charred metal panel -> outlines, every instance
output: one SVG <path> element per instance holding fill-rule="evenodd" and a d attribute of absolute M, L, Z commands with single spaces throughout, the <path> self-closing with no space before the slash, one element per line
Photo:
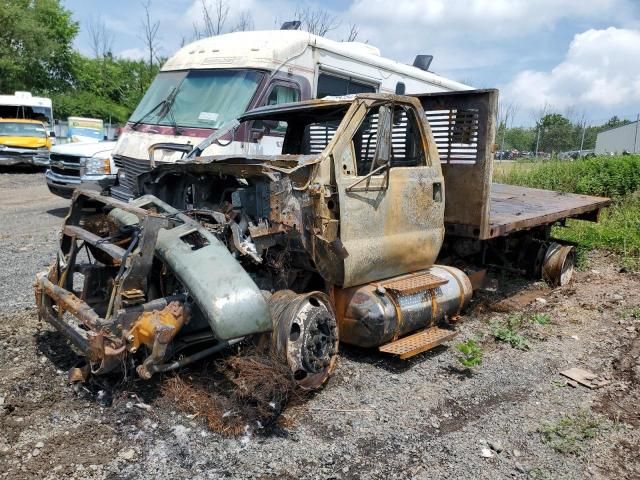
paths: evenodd
<path fill-rule="evenodd" d="M 445 214 L 445 223 L 448 233 L 482 239 L 489 238 L 489 212 L 493 158 L 493 150 L 495 135 L 498 91 L 494 89 L 412 95 L 420 100 L 432 130 L 442 164 L 442 168 L 447 192 Z"/>
<path fill-rule="evenodd" d="M 260 290 L 230 251 L 212 234 L 188 217 L 181 215 L 181 220 L 186 220 L 184 224 L 173 228 L 160 230 L 155 248 L 156 255 L 168 265 L 189 293 L 207 319 L 211 328 L 218 339 L 226 340 L 256 333 L 270 331 L 272 327 L 268 306 Z M 142 207 L 151 204 L 159 207 L 168 214 L 179 215 L 178 210 L 152 196 L 148 195 L 131 202 L 135 206 Z M 110 215 L 121 222 L 126 222 L 133 219 L 116 208 Z M 199 236 L 199 241 L 194 241 L 193 235 Z"/>

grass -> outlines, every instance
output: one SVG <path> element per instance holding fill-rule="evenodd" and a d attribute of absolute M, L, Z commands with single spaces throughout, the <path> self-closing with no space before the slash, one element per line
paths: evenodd
<path fill-rule="evenodd" d="M 585 252 L 594 249 L 605 249 L 616 253 L 621 256 L 623 266 L 630 270 L 640 270 L 640 194 L 636 193 L 640 188 L 640 156 L 601 157 L 571 161 L 550 161 L 535 163 L 517 163 L 507 170 L 497 170 L 495 180 L 499 182 L 567 192 L 611 197 L 614 201 L 612 206 L 602 211 L 599 224 L 576 220 L 568 220 L 565 227 L 554 227 L 553 236 L 559 239 L 576 245 L 578 256 L 578 266 L 584 266 Z"/>
<path fill-rule="evenodd" d="M 640 189 L 640 155 L 611 157 L 605 156 L 571 161 L 553 160 L 541 162 L 517 163 L 508 169 L 497 170 L 494 175 L 494 180 L 498 182 L 566 192 L 619 198 L 632 193 Z"/>
<path fill-rule="evenodd" d="M 563 454 L 580 455 L 585 451 L 587 441 L 596 437 L 602 430 L 604 426 L 603 421 L 590 413 L 584 411 L 574 415 L 566 415 L 561 418 L 555 423 L 548 423 L 541 426 L 538 431 L 542 436 L 543 442 L 549 445 L 556 451 Z"/>
<path fill-rule="evenodd" d="M 476 340 L 470 339 L 464 342 L 457 343 L 455 347 L 460 354 L 456 356 L 460 364 L 469 369 L 481 365 L 483 356 L 483 349 Z"/>

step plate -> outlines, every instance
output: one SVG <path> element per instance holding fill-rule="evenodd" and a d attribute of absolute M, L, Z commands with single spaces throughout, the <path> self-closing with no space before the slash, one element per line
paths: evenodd
<path fill-rule="evenodd" d="M 405 359 L 431 349 L 453 338 L 457 335 L 456 331 L 436 327 L 432 327 L 411 335 L 402 338 L 396 341 L 380 346 L 379 351 L 400 356 L 401 359 Z"/>
<path fill-rule="evenodd" d="M 388 290 L 394 291 L 401 295 L 410 295 L 418 292 L 436 288 L 449 282 L 448 280 L 438 276 L 428 273 L 417 273 L 380 283 L 379 285 Z"/>

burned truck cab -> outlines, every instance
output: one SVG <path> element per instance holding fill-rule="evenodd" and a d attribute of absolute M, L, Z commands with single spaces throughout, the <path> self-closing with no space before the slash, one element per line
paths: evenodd
<path fill-rule="evenodd" d="M 407 357 L 450 339 L 455 334 L 444 326 L 464 308 L 472 293 L 466 274 L 455 268 L 433 266 L 444 240 L 445 188 L 436 144 L 417 98 L 369 93 L 347 98 L 334 98 L 257 109 L 242 116 L 236 128 L 246 128 L 254 139 L 268 132 L 282 143 L 282 155 L 237 155 L 189 158 L 173 163 L 155 165 L 153 170 L 138 177 L 138 197 L 129 203 L 80 191 L 76 192 L 62 231 L 60 254 L 53 266 L 36 279 L 36 300 L 40 315 L 66 334 L 86 356 L 93 374 L 109 372 L 132 357 L 142 378 L 171 370 L 250 338 L 267 338 L 273 352 L 286 362 L 301 388 L 317 388 L 328 378 L 336 363 L 338 340 Z M 224 145 L 223 134 L 214 140 Z"/>

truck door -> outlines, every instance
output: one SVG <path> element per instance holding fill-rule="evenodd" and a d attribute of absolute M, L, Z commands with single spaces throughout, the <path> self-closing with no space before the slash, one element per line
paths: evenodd
<path fill-rule="evenodd" d="M 340 207 L 340 238 L 346 250 L 343 286 L 353 286 L 426 268 L 434 264 L 443 240 L 444 185 L 439 162 L 428 125 L 417 112 L 414 103 L 387 103 L 371 104 L 366 108 L 360 108 L 352 120 L 353 128 L 348 128 L 344 133 L 353 132 L 345 141 L 337 142 L 333 155 Z"/>

